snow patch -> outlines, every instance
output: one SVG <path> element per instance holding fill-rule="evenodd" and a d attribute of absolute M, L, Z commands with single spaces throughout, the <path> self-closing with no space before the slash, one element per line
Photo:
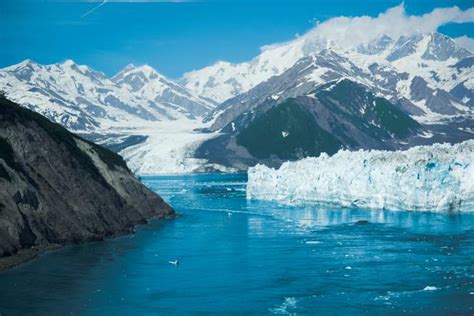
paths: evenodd
<path fill-rule="evenodd" d="M 145 142 L 132 146 L 126 148 L 120 152 L 133 172 L 140 175 L 153 174 L 177 174 L 197 172 L 202 170 L 202 168 L 209 167 L 222 172 L 235 172 L 235 169 L 215 164 L 209 164 L 206 159 L 202 159 L 194 158 L 194 153 L 201 143 L 218 135 L 218 133 L 207 133 L 197 132 L 194 130 L 208 126 L 199 121 L 183 118 L 179 120 L 171 121 L 152 122 L 141 128 L 132 129 L 128 128 L 109 130 L 111 134 L 139 135 L 148 136 Z"/>
<path fill-rule="evenodd" d="M 434 135 L 433 133 L 426 131 L 422 131 L 424 132 L 418 135 L 419 136 L 423 138 L 428 138 L 426 139 L 433 137 Z"/>

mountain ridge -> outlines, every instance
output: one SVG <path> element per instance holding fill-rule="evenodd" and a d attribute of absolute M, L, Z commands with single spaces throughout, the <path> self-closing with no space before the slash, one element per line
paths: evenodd
<path fill-rule="evenodd" d="M 456 67 L 448 67 L 449 73 L 443 76 L 457 77 L 459 83 L 455 94 L 451 94 L 451 90 L 445 90 L 437 87 L 426 81 L 421 75 L 404 72 L 398 72 L 393 68 L 378 63 L 362 66 L 356 61 L 351 60 L 347 55 L 341 55 L 331 49 L 324 49 L 320 53 L 304 57 L 280 75 L 272 77 L 268 80 L 243 93 L 220 104 L 205 119 L 213 122 L 211 130 L 218 131 L 238 116 L 242 112 L 255 107 L 266 99 L 283 100 L 305 94 L 313 89 L 332 80 L 345 78 L 359 82 L 370 88 L 373 92 L 386 98 L 395 103 L 399 104 L 400 108 L 421 122 L 431 122 L 448 119 L 452 117 L 466 115 L 473 116 L 473 110 L 470 105 L 472 90 L 464 86 L 464 82 L 469 82 L 467 78 L 474 75 L 474 69 L 470 67 L 462 68 L 465 70 L 458 71 Z"/>
<path fill-rule="evenodd" d="M 284 97 L 281 101 L 277 98 L 264 98 L 254 105 L 241 107 L 230 119 L 220 121 L 222 126 L 217 127 L 221 134 L 213 139 L 204 141 L 196 151 L 196 157 L 243 170 L 258 163 L 276 167 L 288 160 L 292 161 L 311 156 L 319 156 L 323 151 L 331 155 L 341 149 L 357 150 L 366 149 L 398 150 L 421 144 L 431 144 L 437 142 L 457 142 L 472 138 L 472 132 L 463 128 L 474 122 L 473 118 L 465 117 L 466 121 L 434 124 L 429 125 L 418 122 L 397 103 L 393 103 L 362 83 L 342 77 L 308 90 L 303 94 Z M 227 111 L 232 111 L 232 105 Z"/>
<path fill-rule="evenodd" d="M 67 244 L 96 240 L 119 234 L 130 233 L 136 224 L 142 224 L 152 218 L 174 217 L 174 210 L 157 195 L 145 187 L 130 171 L 124 161 L 119 155 L 79 137 L 71 133 L 61 126 L 32 111 L 0 97 L 0 222 L 0 270 L 30 259 L 45 250 Z"/>
<path fill-rule="evenodd" d="M 474 119 L 474 67 L 472 54 L 459 46 L 449 37 L 437 33 L 417 34 L 396 38 L 384 35 L 349 49 L 337 45 L 332 41 L 320 37 L 300 38 L 291 42 L 266 48 L 250 62 L 236 65 L 222 61 L 203 69 L 204 78 L 197 71 L 193 80 L 171 81 L 148 65 L 137 66 L 130 64 L 110 78 L 86 66 L 68 60 L 59 65 L 41 65 L 28 61 L 0 70 L 0 90 L 4 90 L 9 98 L 40 113 L 87 138 L 119 151 L 129 163 L 135 173 L 189 172 L 206 170 L 233 171 L 233 166 L 219 165 L 218 161 L 227 162 L 213 149 L 214 158 L 204 155 L 201 149 L 223 141 L 220 134 L 228 134 L 229 145 L 246 161 L 242 166 L 257 162 L 250 154 L 243 151 L 232 134 L 233 127 L 239 128 L 244 113 L 261 113 L 295 98 L 303 102 L 298 106 L 305 111 L 311 102 L 311 94 L 320 87 L 341 80 L 349 80 L 363 86 L 375 96 L 383 98 L 423 126 L 433 126 L 440 131 L 433 139 L 460 140 L 469 137 L 470 125 Z M 210 95 L 198 81 L 194 89 L 194 79 L 210 81 Z M 228 68 L 230 72 L 217 70 L 220 77 L 212 78 L 215 65 Z M 451 138 L 440 136 L 449 126 L 455 129 Z M 231 97 L 220 103 L 209 98 L 221 99 L 227 93 Z M 245 120 L 253 120 L 256 116 L 248 115 Z M 300 115 L 295 112 L 297 116 L 306 119 L 306 114 Z"/>
<path fill-rule="evenodd" d="M 446 62 L 450 58 L 455 57 L 460 59 L 472 56 L 472 52 L 459 46 L 449 37 L 437 32 L 423 34 L 419 33 L 409 36 L 402 36 L 395 41 L 386 35 L 382 35 L 373 41 L 366 44 L 348 48 L 341 47 L 327 39 L 316 37 L 303 37 L 265 50 L 250 61 L 238 64 L 233 64 L 225 62 L 219 62 L 210 66 L 184 74 L 180 82 L 187 87 L 204 96 L 214 97 L 218 101 L 223 102 L 239 94 L 244 93 L 261 83 L 268 80 L 273 76 L 280 75 L 294 65 L 298 60 L 309 55 L 316 54 L 325 49 L 331 49 L 339 54 L 348 58 L 360 68 L 365 68 L 364 63 L 399 62 L 393 65 L 395 70 L 401 72 L 407 70 L 400 61 L 406 57 L 416 58 L 417 63 L 429 62 L 434 63 L 441 61 Z M 429 81 L 429 76 L 423 76 L 424 79 Z M 221 90 L 221 92 L 214 92 L 214 90 Z"/>
<path fill-rule="evenodd" d="M 20 63 L 0 70 L 0 89 L 8 98 L 36 111 L 72 130 L 79 131 L 89 131 L 107 127 L 115 122 L 175 120 L 183 117 L 194 118 L 201 116 L 215 105 L 209 100 L 201 99 L 192 92 L 165 78 L 149 66 L 145 66 L 124 70 L 118 74 L 135 71 L 134 75 L 145 79 L 137 92 L 123 79 L 121 81 L 117 75 L 111 78 L 84 65 L 77 65 L 73 60 L 67 60 L 62 63 L 42 65 L 28 59 Z"/>

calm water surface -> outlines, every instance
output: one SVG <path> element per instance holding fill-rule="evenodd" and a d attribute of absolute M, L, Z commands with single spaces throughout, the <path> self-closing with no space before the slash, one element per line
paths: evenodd
<path fill-rule="evenodd" d="M 245 175 L 187 175 L 189 176 L 144 177 L 145 184 L 162 195 L 182 215 L 173 221 L 156 221 L 139 228 L 136 234 L 98 242 L 64 248 L 0 275 L 0 315 L 31 314 L 59 315 L 70 314 L 112 315 L 149 314 L 238 314 L 355 315 L 360 314 L 397 315 L 401 313 L 414 314 L 472 315 L 474 311 L 474 214 L 446 215 L 410 212 L 396 212 L 337 209 L 320 209 L 316 207 L 289 207 L 267 202 L 246 201 L 245 196 Z M 167 262 L 179 258 L 180 264 L 177 268 Z"/>

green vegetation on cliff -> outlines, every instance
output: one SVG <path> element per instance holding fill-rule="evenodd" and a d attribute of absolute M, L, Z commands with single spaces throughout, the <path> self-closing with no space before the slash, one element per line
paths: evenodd
<path fill-rule="evenodd" d="M 311 113 L 298 104 L 293 98 L 288 100 L 271 109 L 255 119 L 246 128 L 241 131 L 237 137 L 237 143 L 245 148 L 254 156 L 260 159 L 264 159 L 269 158 L 274 155 L 281 159 L 295 159 L 307 156 L 318 156 L 322 151 L 332 155 L 340 148 L 341 144 L 338 140 L 326 131 L 317 125 Z"/>

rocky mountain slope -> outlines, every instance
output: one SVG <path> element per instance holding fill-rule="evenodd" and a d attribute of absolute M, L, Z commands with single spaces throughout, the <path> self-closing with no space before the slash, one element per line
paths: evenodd
<path fill-rule="evenodd" d="M 130 232 L 136 224 L 145 223 L 147 219 L 170 217 L 174 216 L 174 211 L 157 195 L 149 190 L 134 177 L 121 157 L 115 153 L 82 139 L 40 115 L 0 97 L 0 258 L 2 268 L 29 258 L 40 250 L 52 246 L 101 239 L 113 235 Z"/>
<path fill-rule="evenodd" d="M 273 99 L 283 101 L 287 98 L 306 94 L 316 87 L 334 79 L 345 78 L 364 84 L 374 92 L 395 103 L 403 110 L 419 121 L 430 123 L 458 116 L 474 116 L 474 110 L 471 106 L 473 89 L 472 82 L 474 75 L 471 53 L 457 46 L 452 40 L 441 34 L 435 33 L 426 36 L 416 35 L 409 38 L 400 39 L 395 43 L 388 37 L 380 38 L 362 47 L 358 47 L 354 50 L 339 50 L 335 47 L 314 52 L 307 57 L 303 57 L 281 73 L 222 103 L 208 116 L 208 120 L 215 120 L 211 130 L 219 130 L 244 111 L 256 106 L 266 99 Z"/>
<path fill-rule="evenodd" d="M 217 138 L 205 141 L 196 151 L 196 156 L 213 162 L 244 169 L 259 162 L 275 166 L 286 160 L 294 160 L 309 156 L 316 156 L 323 152 L 331 154 L 342 148 L 357 149 L 400 149 L 419 144 L 431 144 L 435 142 L 458 142 L 474 137 L 474 109 L 472 103 L 474 69 L 470 52 L 458 46 L 452 39 L 438 33 L 426 34 L 416 34 L 395 40 L 385 35 L 365 44 L 348 49 L 339 47 L 320 38 L 308 38 L 297 40 L 264 52 L 247 66 L 259 64 L 260 58 L 267 58 L 262 67 L 272 67 L 272 61 L 278 61 L 279 57 L 270 58 L 270 53 L 288 57 L 303 56 L 291 65 L 283 68 L 268 79 L 225 101 L 215 108 L 206 119 L 211 125 L 209 130 L 222 133 Z M 218 74 L 222 75 L 227 72 L 221 69 Z M 247 76 L 241 80 L 251 80 Z"/>
<path fill-rule="evenodd" d="M 340 149 L 379 149 L 392 150 L 406 148 L 418 144 L 431 144 L 435 142 L 456 142 L 472 138 L 472 131 L 464 130 L 465 126 L 472 126 L 474 120 L 468 117 L 458 121 L 436 125 L 421 124 L 415 120 L 400 106 L 373 92 L 371 87 L 348 79 L 342 78 L 318 86 L 300 95 L 283 98 L 265 98 L 255 105 L 250 101 L 257 100 L 249 97 L 250 103 L 241 102 L 239 106 L 231 106 L 218 118 L 226 118 L 225 113 L 231 113 L 232 118 L 226 121 L 217 119 L 214 124 L 227 123 L 221 128 L 219 137 L 204 142 L 196 151 L 196 157 L 244 170 L 257 163 L 263 163 L 272 166 L 279 166 L 283 161 L 296 160 L 310 156 L 317 156 L 323 153 L 333 154 Z M 292 85 L 298 85 L 298 81 L 292 81 Z"/>
<path fill-rule="evenodd" d="M 410 99 L 410 85 L 414 77 L 420 77 L 435 89 L 440 89 L 449 92 L 455 87 L 473 76 L 472 67 L 472 53 L 459 46 L 450 38 L 437 32 L 424 34 L 418 33 L 393 39 L 384 34 L 366 43 L 355 46 L 341 46 L 335 43 L 330 39 L 311 33 L 284 44 L 267 47 L 262 53 L 251 61 L 239 64 L 220 62 L 205 68 L 187 73 L 183 77 L 180 82 L 189 89 L 220 102 L 225 101 L 246 92 L 274 76 L 280 75 L 292 67 L 302 58 L 319 54 L 323 51 L 329 49 L 351 61 L 354 65 L 363 70 L 366 75 L 372 77 L 372 81 L 384 87 L 390 87 L 392 91 L 399 95 Z M 458 63 L 465 65 L 471 63 L 469 67 L 461 68 L 454 66 Z"/>

